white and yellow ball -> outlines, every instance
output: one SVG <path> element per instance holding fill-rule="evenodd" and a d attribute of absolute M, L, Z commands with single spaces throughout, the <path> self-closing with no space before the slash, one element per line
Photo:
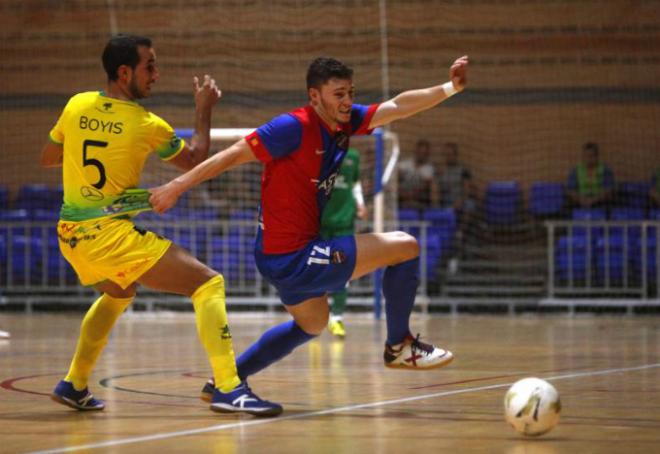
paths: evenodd
<path fill-rule="evenodd" d="M 554 386 L 544 380 L 532 377 L 519 380 L 510 387 L 505 396 L 504 402 L 505 418 L 507 422 L 513 426 L 516 431 L 528 436 L 538 436 L 548 432 L 558 424 L 560 416 L 561 406 L 560 397 Z"/>

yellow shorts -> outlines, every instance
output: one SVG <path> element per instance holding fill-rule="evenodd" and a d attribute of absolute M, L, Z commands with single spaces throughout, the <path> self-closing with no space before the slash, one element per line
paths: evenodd
<path fill-rule="evenodd" d="M 112 281 L 125 289 L 156 264 L 172 244 L 170 240 L 163 238 L 152 232 L 136 228 L 131 220 L 114 218 L 78 222 L 60 221 L 57 226 L 60 250 L 64 257 L 73 267 L 83 285 L 93 285 L 106 280 Z"/>

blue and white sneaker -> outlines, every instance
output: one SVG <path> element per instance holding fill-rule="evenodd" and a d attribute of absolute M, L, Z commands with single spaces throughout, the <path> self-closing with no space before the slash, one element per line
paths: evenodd
<path fill-rule="evenodd" d="M 54 401 L 78 410 L 85 411 L 99 411 L 105 408 L 104 402 L 95 398 L 89 391 L 87 387 L 84 390 L 80 391 L 75 390 L 72 383 L 62 380 L 57 384 L 50 398 Z"/>
<path fill-rule="evenodd" d="M 244 381 L 229 393 L 224 393 L 215 387 L 210 407 L 212 411 L 223 413 L 247 413 L 256 416 L 263 416 L 265 417 L 276 416 L 282 413 L 283 409 L 281 405 L 261 399 L 250 389 L 246 381 Z"/>
<path fill-rule="evenodd" d="M 212 376 L 205 384 L 202 390 L 201 389 L 200 399 L 206 402 L 207 402 L 211 403 L 215 389 L 215 384 L 214 379 Z"/>

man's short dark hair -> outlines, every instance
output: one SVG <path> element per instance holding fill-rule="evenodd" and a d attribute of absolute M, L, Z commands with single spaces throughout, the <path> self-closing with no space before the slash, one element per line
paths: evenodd
<path fill-rule="evenodd" d="M 597 143 L 593 142 L 588 142 L 583 145 L 583 150 L 586 151 L 593 151 L 595 155 L 598 155 L 599 153 L 599 147 Z"/>
<path fill-rule="evenodd" d="M 352 80 L 353 74 L 353 70 L 336 59 L 325 57 L 319 57 L 312 62 L 308 68 L 306 80 L 307 84 L 307 89 L 312 88 L 320 89 L 320 87 L 331 79 L 334 78 L 346 80 Z"/>
<path fill-rule="evenodd" d="M 118 77 L 117 71 L 120 66 L 125 65 L 129 66 L 134 69 L 139 62 L 140 58 L 138 51 L 138 46 L 152 47 L 151 40 L 146 37 L 135 35 L 120 34 L 112 36 L 106 45 L 102 55 L 103 66 L 110 81 L 116 81 Z"/>

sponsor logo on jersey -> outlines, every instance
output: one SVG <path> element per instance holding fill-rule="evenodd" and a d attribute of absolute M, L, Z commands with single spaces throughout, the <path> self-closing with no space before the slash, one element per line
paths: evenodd
<path fill-rule="evenodd" d="M 81 195 L 86 199 L 92 201 L 100 201 L 104 199 L 104 196 L 102 192 L 92 187 L 88 186 L 84 186 L 80 188 Z"/>
<path fill-rule="evenodd" d="M 317 189 L 324 191 L 326 196 L 329 196 L 335 184 L 338 174 L 338 170 L 327 177 L 325 180 L 321 181 L 312 179 L 312 183 L 313 182 L 317 184 Z"/>

